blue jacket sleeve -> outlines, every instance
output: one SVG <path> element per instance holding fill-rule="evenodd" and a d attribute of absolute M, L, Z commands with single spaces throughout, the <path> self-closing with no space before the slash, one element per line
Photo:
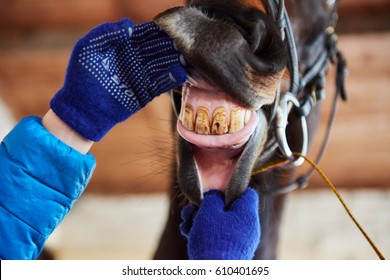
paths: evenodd
<path fill-rule="evenodd" d="M 84 155 L 66 145 L 50 133 L 42 126 L 40 117 L 30 117 L 20 121 L 15 127 L 4 139 L 0 147 L 0 259 L 35 259 L 39 256 L 48 237 L 63 219 L 84 190 L 95 168 L 95 158 L 90 154 Z"/>

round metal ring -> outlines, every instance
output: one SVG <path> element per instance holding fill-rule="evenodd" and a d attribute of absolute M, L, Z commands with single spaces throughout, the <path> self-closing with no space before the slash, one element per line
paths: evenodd
<path fill-rule="evenodd" d="M 292 93 L 288 92 L 281 97 L 277 110 L 276 117 L 276 137 L 281 151 L 288 159 L 292 160 L 293 166 L 300 166 L 304 161 L 303 157 L 294 158 L 294 155 L 290 148 L 289 144 L 287 140 L 286 132 L 286 128 L 288 124 L 288 116 L 291 110 L 292 106 L 299 108 L 300 104 L 298 100 Z M 304 115 L 300 117 L 301 122 L 302 138 L 302 147 L 300 152 L 303 156 L 307 154 L 308 146 L 308 129 L 306 119 Z"/>

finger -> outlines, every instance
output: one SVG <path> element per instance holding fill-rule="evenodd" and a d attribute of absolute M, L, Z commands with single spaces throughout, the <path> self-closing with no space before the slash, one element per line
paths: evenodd
<path fill-rule="evenodd" d="M 166 90 L 171 90 L 169 89 L 175 88 L 183 84 L 187 79 L 187 75 L 185 69 L 178 63 L 167 66 L 170 68 L 162 68 L 158 69 L 154 67 L 153 70 L 155 75 L 156 85 L 157 88 L 162 88 Z"/>
<path fill-rule="evenodd" d="M 183 210 L 181 212 L 181 217 L 183 221 L 192 220 L 194 215 L 197 208 L 194 204 L 190 203 L 190 204 L 183 208 Z"/>
<path fill-rule="evenodd" d="M 180 225 L 180 232 L 181 232 L 183 236 L 188 237 L 189 234 L 191 230 L 193 223 L 194 216 L 196 215 L 197 207 L 193 204 L 192 203 L 183 208 L 183 209 L 181 213 L 182 222 Z"/>
<path fill-rule="evenodd" d="M 109 22 L 101 24 L 94 28 L 90 31 L 83 38 L 79 40 L 75 47 L 85 47 L 80 50 L 92 50 L 94 49 L 100 52 L 108 50 L 113 48 L 124 43 L 130 39 L 131 35 L 132 29 L 134 25 L 131 20 L 125 19 L 118 22 Z"/>
<path fill-rule="evenodd" d="M 248 187 L 243 194 L 234 201 L 228 211 L 238 213 L 256 213 L 258 212 L 259 204 L 259 196 L 257 192 L 253 189 L 249 187 Z"/>
<path fill-rule="evenodd" d="M 155 39 L 164 37 L 164 38 L 169 36 L 165 33 L 165 32 L 161 30 L 159 26 L 158 26 L 153 22 L 148 22 L 144 23 L 138 24 L 134 26 L 134 38 L 137 38 L 143 41 L 149 41 Z"/>
<path fill-rule="evenodd" d="M 224 198 L 224 194 L 221 192 L 216 190 L 212 190 L 204 194 L 204 198 L 201 204 L 200 203 L 200 208 L 199 213 L 201 213 L 207 215 L 223 212 L 225 207 Z"/>
<path fill-rule="evenodd" d="M 176 86 L 182 85 L 187 79 L 187 74 L 185 70 L 182 66 L 178 64 L 174 64 L 170 69 L 168 75 L 171 80 L 176 84 Z"/>
<path fill-rule="evenodd" d="M 178 64 L 176 64 L 171 67 L 168 72 L 165 69 L 164 74 L 162 74 L 155 78 L 153 78 L 154 80 L 152 88 L 152 92 L 150 94 L 154 96 L 167 92 L 178 87 L 184 83 L 186 81 L 187 77 L 186 73 L 183 67 L 182 67 Z"/>

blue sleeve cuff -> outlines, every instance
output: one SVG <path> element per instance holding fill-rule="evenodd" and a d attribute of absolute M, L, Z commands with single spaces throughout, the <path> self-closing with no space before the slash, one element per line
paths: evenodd
<path fill-rule="evenodd" d="M 30 117 L 22 120 L 15 127 L 5 138 L 1 144 L 0 149 L 0 201 L 0 258 L 15 259 L 27 259 L 36 258 L 40 253 L 47 238 L 63 219 L 74 203 L 84 190 L 90 179 L 95 167 L 95 158 L 90 154 L 83 155 L 55 137 L 42 126 L 40 117 Z"/>

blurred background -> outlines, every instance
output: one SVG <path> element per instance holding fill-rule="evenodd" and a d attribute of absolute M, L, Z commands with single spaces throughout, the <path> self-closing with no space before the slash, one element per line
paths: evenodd
<path fill-rule="evenodd" d="M 128 121 L 115 127 L 101 142 L 95 145 L 91 151 L 97 159 L 97 168 L 84 196 L 77 202 L 73 210 L 50 239 L 47 246 L 57 259 L 148 259 L 152 256 L 167 216 L 169 181 L 172 170 L 174 136 L 171 131 L 171 110 L 168 96 L 160 96 Z M 386 256 L 390 257 L 390 164 L 390 111 L 388 105 L 390 101 L 390 0 L 342 0 L 339 10 L 340 17 L 338 22 L 339 44 L 347 59 L 349 74 L 346 85 L 349 96 L 348 102 L 340 104 L 328 149 L 320 165 L 339 190 L 353 212 Z M 48 102 L 52 96 L 62 85 L 71 50 L 76 41 L 91 28 L 104 21 L 115 21 L 123 17 L 129 17 L 136 23 L 150 20 L 165 9 L 183 4 L 182 0 L 55 0 L 0 0 L 0 139 L 11 129 L 15 122 L 26 116 L 33 115 L 43 116 L 48 109 Z M 347 216 L 334 195 L 318 176 L 314 174 L 307 189 L 294 192 L 289 196 L 282 228 L 280 248 L 280 259 L 376 259 L 375 255 Z M 314 142 L 320 142 L 329 109 L 326 101 L 323 112 L 323 121 Z M 328 80 L 328 100 L 333 93 L 333 80 L 331 76 Z"/>

